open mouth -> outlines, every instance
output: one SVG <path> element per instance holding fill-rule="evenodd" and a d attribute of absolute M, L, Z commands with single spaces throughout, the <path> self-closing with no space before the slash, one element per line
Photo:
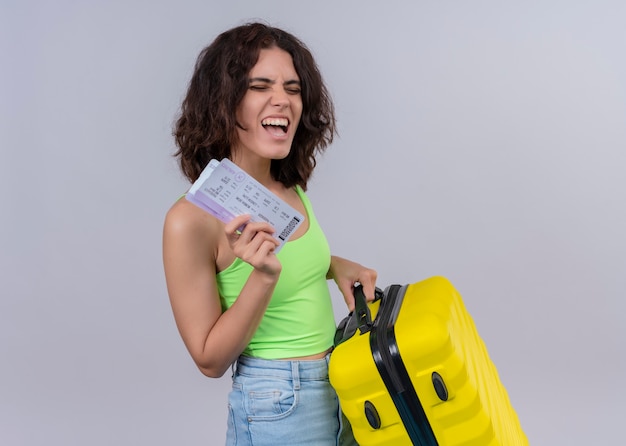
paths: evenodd
<path fill-rule="evenodd" d="M 287 132 L 289 124 L 288 120 L 285 118 L 265 118 L 261 123 L 264 128 L 274 134 L 277 135 L 288 133 Z"/>

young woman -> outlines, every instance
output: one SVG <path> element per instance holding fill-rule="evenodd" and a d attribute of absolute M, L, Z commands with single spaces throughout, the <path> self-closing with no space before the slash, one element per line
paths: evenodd
<path fill-rule="evenodd" d="M 183 341 L 201 372 L 210 377 L 221 377 L 234 363 L 233 388 L 229 396 L 228 445 L 317 445 L 355 444 L 348 429 L 342 429 L 342 419 L 336 395 L 328 383 L 328 360 L 332 348 L 335 325 L 327 279 L 334 279 L 351 310 L 353 306 L 352 288 L 357 281 L 363 284 L 367 296 L 373 299 L 376 271 L 332 255 L 305 192 L 315 164 L 315 155 L 324 150 L 333 139 L 335 124 L 333 105 L 311 53 L 296 37 L 282 30 L 255 22 L 222 33 L 199 56 L 175 130 L 180 168 L 192 183 L 211 159 L 229 159 L 302 214 L 306 219 L 277 254 L 273 228 L 267 223 L 253 222 L 244 214 L 226 224 L 182 198 L 172 206 L 165 219 L 163 245 L 165 275 L 174 316 Z"/>

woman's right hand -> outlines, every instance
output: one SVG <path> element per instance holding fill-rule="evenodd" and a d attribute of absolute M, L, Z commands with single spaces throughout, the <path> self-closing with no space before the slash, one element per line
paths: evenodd
<path fill-rule="evenodd" d="M 244 214 L 237 217 L 225 225 L 225 231 L 229 244 L 235 255 L 251 265 L 259 272 L 272 276 L 278 276 L 282 270 L 282 266 L 274 251 L 279 244 L 278 240 L 273 237 L 275 230 L 269 223 L 263 222 L 252 222 L 250 215 Z M 243 230 L 239 230 L 243 225 Z"/>

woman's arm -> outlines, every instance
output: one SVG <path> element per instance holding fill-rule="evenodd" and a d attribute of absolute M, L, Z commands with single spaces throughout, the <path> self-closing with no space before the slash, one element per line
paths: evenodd
<path fill-rule="evenodd" d="M 218 220 L 191 204 L 181 200 L 168 213 L 165 220 L 163 238 L 163 259 L 169 297 L 178 329 L 187 348 L 199 369 L 206 375 L 212 377 L 221 377 L 246 347 L 254 334 L 268 305 L 281 270 L 281 266 L 273 251 L 277 243 L 271 236 L 273 229 L 265 224 L 249 223 L 240 234 L 236 229 L 246 222 L 246 217 L 238 218 L 225 227 Z M 231 246 L 237 255 L 254 266 L 253 270 L 236 301 L 228 310 L 222 313 L 216 280 L 216 261 L 219 247 L 224 231 Z"/>
<path fill-rule="evenodd" d="M 336 283 L 343 296 L 350 311 L 354 310 L 354 297 L 353 293 L 355 282 L 361 283 L 366 297 L 368 301 L 374 300 L 376 279 L 377 279 L 377 273 L 374 269 L 367 268 L 359 264 L 337 256 L 331 256 L 331 264 L 327 276 L 328 279 L 333 279 Z"/>

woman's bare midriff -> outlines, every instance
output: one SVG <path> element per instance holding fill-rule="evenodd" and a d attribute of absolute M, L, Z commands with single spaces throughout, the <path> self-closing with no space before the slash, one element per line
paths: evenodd
<path fill-rule="evenodd" d="M 327 351 L 321 352 L 317 354 L 305 356 L 288 358 L 283 358 L 280 360 L 289 361 L 297 361 L 316 360 L 321 359 L 325 357 L 333 350 L 330 347 Z"/>

